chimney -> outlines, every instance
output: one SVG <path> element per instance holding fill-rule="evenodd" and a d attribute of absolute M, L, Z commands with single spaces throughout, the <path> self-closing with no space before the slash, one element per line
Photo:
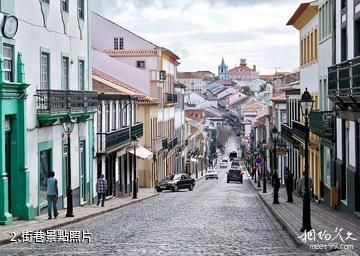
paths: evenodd
<path fill-rule="evenodd" d="M 256 65 L 253 65 L 253 71 L 256 71 Z"/>

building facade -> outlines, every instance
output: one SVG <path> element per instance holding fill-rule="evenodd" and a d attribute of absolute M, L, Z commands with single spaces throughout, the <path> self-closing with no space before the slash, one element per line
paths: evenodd
<path fill-rule="evenodd" d="M 18 19 L 18 27 L 16 35 L 6 35 L 2 36 L 3 74 L 2 79 L 4 88 L 13 96 L 2 102 L 3 123 L 4 159 L 2 163 L 6 174 L 2 175 L 0 187 L 5 198 L 0 200 L 0 224 L 10 224 L 13 216 L 23 219 L 31 219 L 36 215 L 43 213 L 47 209 L 46 190 L 46 181 L 51 171 L 55 171 L 55 176 L 58 180 L 59 194 L 58 205 L 59 209 L 66 208 L 66 191 L 69 174 L 71 175 L 74 206 L 91 203 L 94 195 L 93 168 L 93 139 L 94 129 L 93 116 L 97 108 L 97 94 L 93 91 L 90 77 L 89 40 L 89 20 L 88 1 L 62 1 L 61 4 L 42 0 L 38 4 L 28 1 L 1 1 L 2 22 L 7 22 L 4 14 L 15 15 Z M 71 144 L 68 140 L 62 125 L 69 116 L 74 123 L 74 127 L 70 136 Z M 71 174 L 67 168 L 69 156 L 71 156 Z M 17 96 L 10 91 L 19 86 Z M 14 83 L 15 87 L 8 88 L 9 83 Z"/>
<path fill-rule="evenodd" d="M 229 66 L 225 64 L 224 58 L 223 57 L 221 63 L 218 67 L 218 79 L 221 80 L 227 81 L 229 77 L 228 67 Z"/>
<path fill-rule="evenodd" d="M 256 65 L 252 65 L 254 66 L 251 68 L 247 66 L 246 59 L 241 59 L 240 61 L 240 65 L 229 70 L 229 80 L 238 81 L 250 81 L 254 80 L 259 79 L 259 73 L 256 69 Z"/>

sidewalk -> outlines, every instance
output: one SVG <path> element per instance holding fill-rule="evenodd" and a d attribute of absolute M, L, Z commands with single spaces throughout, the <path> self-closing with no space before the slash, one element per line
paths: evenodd
<path fill-rule="evenodd" d="M 328 255 L 359 255 L 360 251 L 360 220 L 346 213 L 336 211 L 326 207 L 325 205 L 320 205 L 314 202 L 311 202 L 311 223 L 315 233 L 315 240 L 310 241 L 308 233 L 306 244 L 304 241 L 304 237 L 300 230 L 302 226 L 302 218 L 303 202 L 302 198 L 293 193 L 294 203 L 286 203 L 287 197 L 285 188 L 280 188 L 279 195 L 279 200 L 280 204 L 272 204 L 273 200 L 273 187 L 267 182 L 267 193 L 262 193 L 262 187 L 258 188 L 254 181 L 249 179 L 249 180 L 253 185 L 254 189 L 258 191 L 258 195 L 269 209 L 284 227 L 291 235 L 299 246 L 306 246 L 324 244 L 336 243 L 340 244 L 353 245 L 353 251 L 345 250 L 337 250 L 339 251 L 329 253 Z M 348 232 L 352 233 L 351 237 L 357 240 L 347 239 L 346 240 Z M 319 235 L 319 231 L 323 231 L 323 236 Z M 325 251 L 327 252 L 331 251 L 328 247 Z M 339 234 L 339 229 L 343 229 Z M 319 252 L 324 252 L 324 247 L 321 251 Z M 329 240 L 324 239 L 329 237 Z"/>
<path fill-rule="evenodd" d="M 28 221 L 20 220 L 15 220 L 12 224 L 4 226 L 0 226 L 0 245 L 9 244 L 11 238 L 10 233 L 13 232 L 17 235 L 21 235 L 21 231 L 33 231 L 55 229 L 93 217 L 121 208 L 126 206 L 158 195 L 153 188 L 140 189 L 137 195 L 137 199 L 132 199 L 132 196 L 120 198 L 113 198 L 105 202 L 105 207 L 97 206 L 95 204 L 91 205 L 87 205 L 80 207 L 74 207 L 74 213 L 75 217 L 65 218 L 66 210 L 59 210 L 59 216 L 55 219 L 48 220 L 47 214 L 37 216 L 35 220 Z"/>

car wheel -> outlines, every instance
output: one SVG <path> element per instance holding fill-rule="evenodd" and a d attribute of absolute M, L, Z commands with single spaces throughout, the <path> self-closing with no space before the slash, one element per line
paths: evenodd
<path fill-rule="evenodd" d="M 189 191 L 193 191 L 193 186 L 192 183 L 189 187 Z"/>
<path fill-rule="evenodd" d="M 177 185 L 174 185 L 173 190 L 173 192 L 178 192 L 179 189 Z"/>
<path fill-rule="evenodd" d="M 218 177 L 215 178 L 218 179 Z"/>
<path fill-rule="evenodd" d="M 227 180 L 227 183 L 229 183 L 229 180 Z"/>
<path fill-rule="evenodd" d="M 162 189 L 158 188 L 160 189 L 156 189 L 157 192 L 162 192 Z"/>
<path fill-rule="evenodd" d="M 208 178 L 205 179 L 208 180 Z"/>

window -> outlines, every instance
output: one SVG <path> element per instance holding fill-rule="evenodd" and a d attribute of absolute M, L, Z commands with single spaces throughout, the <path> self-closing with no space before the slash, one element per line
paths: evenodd
<path fill-rule="evenodd" d="M 61 8 L 63 12 L 69 12 L 69 1 L 67 0 L 61 0 Z"/>
<path fill-rule="evenodd" d="M 330 176 L 331 168 L 331 152 L 329 148 L 328 147 L 324 147 L 324 152 L 323 150 L 324 158 L 324 175 L 323 179 L 325 184 L 330 187 L 331 185 L 331 180 Z"/>
<path fill-rule="evenodd" d="M 49 0 L 40 0 L 44 3 L 45 3 L 49 4 Z"/>
<path fill-rule="evenodd" d="M 119 37 L 115 37 L 114 40 L 114 50 L 122 50 L 124 49 L 124 45 L 123 38 Z"/>
<path fill-rule="evenodd" d="M 125 127 L 127 127 L 127 118 L 128 120 L 127 114 L 128 104 L 127 106 L 128 102 L 127 101 L 123 102 L 126 104 L 123 106 L 123 108 L 122 112 L 123 116 L 122 118 L 123 122 L 122 126 Z"/>
<path fill-rule="evenodd" d="M 41 78 L 40 85 L 41 89 L 49 89 L 49 53 L 43 52 L 41 54 L 41 68 L 40 70 L 41 74 Z"/>
<path fill-rule="evenodd" d="M 61 81 L 62 89 L 65 90 L 69 90 L 69 58 L 67 57 L 62 57 L 62 68 L 61 73 L 62 71 L 61 77 Z"/>
<path fill-rule="evenodd" d="M 136 67 L 139 68 L 145 68 L 145 61 L 137 61 L 136 63 Z"/>
<path fill-rule="evenodd" d="M 80 91 L 84 91 L 85 89 L 85 64 L 83 60 L 80 60 L 79 63 L 79 89 Z"/>
<path fill-rule="evenodd" d="M 78 0 L 78 15 L 79 19 L 85 20 L 84 19 L 84 0 Z"/>
<path fill-rule="evenodd" d="M 342 28 L 344 29 L 341 29 L 341 61 L 345 61 L 347 58 L 347 32 L 346 28 Z"/>
<path fill-rule="evenodd" d="M 318 31 L 316 28 L 314 31 L 314 42 L 315 40 L 314 45 L 314 59 L 317 60 L 318 58 Z"/>
<path fill-rule="evenodd" d="M 106 105 L 105 121 L 106 132 L 109 132 L 110 130 L 110 105 L 108 102 Z"/>
<path fill-rule="evenodd" d="M 5 81 L 12 82 L 14 82 L 13 71 L 13 46 L 9 45 L 4 45 L 3 48 L 4 67 L 4 77 Z"/>
<path fill-rule="evenodd" d="M 112 123 L 112 130 L 116 130 L 116 104 L 117 103 L 113 102 L 112 107 L 112 121 L 111 119 Z"/>
<path fill-rule="evenodd" d="M 354 56 L 359 56 L 360 54 L 360 18 L 354 22 Z"/>
<path fill-rule="evenodd" d="M 347 0 L 341 0 L 341 9 L 345 8 L 346 6 L 346 4 Z"/>
<path fill-rule="evenodd" d="M 85 145 L 85 141 L 80 141 L 79 145 L 80 161 L 80 187 L 81 201 L 84 202 L 86 201 L 86 164 Z"/>

